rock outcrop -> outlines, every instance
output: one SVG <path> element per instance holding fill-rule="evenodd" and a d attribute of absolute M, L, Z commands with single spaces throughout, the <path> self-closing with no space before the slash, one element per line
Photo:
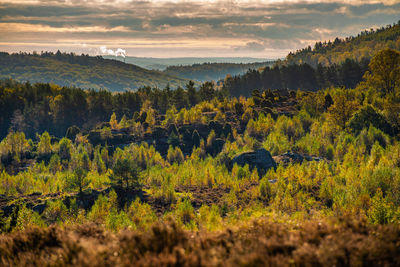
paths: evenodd
<path fill-rule="evenodd" d="M 254 151 L 246 152 L 244 152 L 234 157 L 231 162 L 231 164 L 232 168 L 234 164 L 237 164 L 241 166 L 248 164 L 251 170 L 255 168 L 257 168 L 258 174 L 262 175 L 272 168 L 276 169 L 276 164 L 269 151 L 268 151 L 263 148 L 262 149 L 258 149 Z"/>

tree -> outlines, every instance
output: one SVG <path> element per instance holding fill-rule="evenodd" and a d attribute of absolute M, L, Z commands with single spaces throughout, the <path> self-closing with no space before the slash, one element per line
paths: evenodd
<path fill-rule="evenodd" d="M 198 99 L 197 95 L 196 90 L 194 87 L 194 82 L 192 81 L 190 81 L 186 86 L 188 97 L 189 105 L 192 106 L 196 105 L 198 103 Z"/>
<path fill-rule="evenodd" d="M 118 121 L 117 121 L 115 112 L 112 113 L 114 114 L 112 114 L 109 122 L 112 130 L 117 129 L 119 128 Z"/>
<path fill-rule="evenodd" d="M 371 125 L 389 135 L 394 134 L 391 125 L 387 121 L 385 117 L 379 113 L 371 106 L 367 105 L 354 114 L 348 124 L 350 128 L 354 133 L 358 134 L 363 130 L 361 129 L 367 128 Z"/>
<path fill-rule="evenodd" d="M 354 99 L 349 90 L 345 89 L 339 89 L 334 99 L 334 104 L 329 107 L 328 112 L 328 117 L 333 124 L 338 126 L 342 129 L 344 129 L 348 120 L 352 117 L 353 113 L 358 109 L 359 103 Z"/>
<path fill-rule="evenodd" d="M 125 189 L 131 189 L 139 186 L 139 169 L 135 162 L 136 161 L 126 158 L 124 159 L 117 159 L 112 169 L 113 173 L 111 177 L 110 177 L 112 182 L 114 186 L 123 187 L 121 188 L 125 187 Z"/>
<path fill-rule="evenodd" d="M 46 131 L 40 136 L 38 136 L 40 140 L 38 144 L 38 149 L 37 147 L 38 154 L 42 156 L 46 156 L 50 155 L 52 151 L 51 138 L 48 132 Z"/>
<path fill-rule="evenodd" d="M 174 104 L 178 110 L 182 109 L 183 107 L 187 106 L 187 99 L 185 95 L 185 91 L 179 86 L 175 91 L 174 89 L 173 96 L 173 100 Z"/>
<path fill-rule="evenodd" d="M 330 94 L 328 92 L 325 96 L 324 106 L 323 106 L 325 111 L 327 111 L 330 106 L 334 104 L 333 101 L 333 100 Z"/>
<path fill-rule="evenodd" d="M 199 94 L 202 101 L 209 101 L 213 99 L 215 95 L 214 83 L 212 82 L 206 82 L 202 84 L 199 90 Z"/>
<path fill-rule="evenodd" d="M 23 132 L 27 129 L 27 125 L 25 121 L 26 121 L 24 116 L 21 111 L 22 110 L 17 109 L 13 114 L 11 121 L 11 129 L 14 131 L 18 131 Z"/>
<path fill-rule="evenodd" d="M 119 128 L 127 128 L 128 126 L 128 124 L 127 119 L 125 115 L 124 114 L 119 123 Z"/>
<path fill-rule="evenodd" d="M 192 136 L 192 140 L 194 148 L 195 147 L 199 147 L 200 145 L 200 143 L 201 139 L 199 134 L 197 130 L 194 130 Z"/>
<path fill-rule="evenodd" d="M 79 194 L 82 194 L 84 188 L 86 188 L 89 184 L 90 182 L 88 178 L 87 180 L 87 170 L 81 167 L 79 167 L 74 170 L 74 171 L 72 179 L 70 181 L 72 187 L 74 188 L 78 187 L 79 189 Z"/>
<path fill-rule="evenodd" d="M 71 142 L 70 140 L 66 138 L 62 138 L 59 142 L 59 149 L 58 153 L 60 157 L 61 160 L 66 160 L 68 161 L 71 157 L 71 151 L 72 147 Z"/>
<path fill-rule="evenodd" d="M 392 49 L 384 49 L 377 53 L 370 62 L 369 67 L 370 72 L 367 72 L 364 77 L 365 77 L 367 84 L 375 88 L 380 91 L 383 96 L 393 93 L 400 87 L 400 53 Z"/>

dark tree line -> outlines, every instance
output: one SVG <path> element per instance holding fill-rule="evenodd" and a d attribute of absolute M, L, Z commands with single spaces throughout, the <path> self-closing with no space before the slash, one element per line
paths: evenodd
<path fill-rule="evenodd" d="M 171 75 L 188 79 L 200 81 L 209 81 L 214 80 L 216 81 L 224 78 L 227 74 L 234 75 L 238 75 L 243 74 L 250 69 L 257 69 L 262 68 L 266 66 L 271 66 L 275 63 L 272 61 L 267 62 L 255 63 L 242 64 L 230 63 L 212 63 L 194 64 L 190 66 L 168 66 L 164 72 Z"/>
<path fill-rule="evenodd" d="M 336 64 L 326 67 L 318 65 L 316 69 L 307 64 L 282 66 L 267 67 L 261 72 L 254 70 L 250 70 L 244 75 L 225 78 L 224 84 L 224 88 L 231 96 L 250 96 L 254 89 L 264 90 L 268 89 L 277 90 L 284 90 L 282 89 L 295 90 L 299 89 L 301 90 L 314 91 L 332 86 L 339 87 L 344 86 L 347 88 L 353 88 L 362 80 L 363 74 L 368 70 L 368 59 L 358 62 L 348 59 L 343 63 L 338 65 Z"/>
<path fill-rule="evenodd" d="M 149 101 L 154 109 L 161 115 L 168 109 L 174 106 L 178 109 L 185 107 L 190 107 L 201 101 L 209 100 L 220 94 L 215 89 L 213 83 L 207 82 L 196 89 L 194 83 L 190 82 L 183 88 L 172 90 L 168 86 L 163 89 L 144 87 L 134 91 L 128 91 L 120 93 L 113 93 L 103 90 L 98 91 L 67 87 L 62 87 L 46 83 L 20 83 L 13 80 L 1 80 L 0 85 L 0 138 L 4 138 L 9 130 L 22 131 L 30 138 L 35 137 L 36 133 L 47 131 L 51 134 L 58 137 L 65 136 L 68 128 L 75 125 L 81 129 L 91 129 L 101 122 L 108 121 L 114 111 L 119 119 L 124 115 L 131 119 L 135 112 L 139 112 L 144 102 Z"/>

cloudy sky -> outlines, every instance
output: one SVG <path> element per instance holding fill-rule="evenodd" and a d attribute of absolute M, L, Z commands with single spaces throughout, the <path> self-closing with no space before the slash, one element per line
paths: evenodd
<path fill-rule="evenodd" d="M 233 1 L 203 0 L 199 1 L 183 0 L 160 0 L 156 1 L 134 0 L 0 0 L 0 51 L 16 52 L 21 51 L 62 51 L 94 54 L 105 54 L 126 51 L 128 56 L 165 57 L 199 57 L 232 56 L 274 58 L 283 57 L 289 52 L 321 40 L 325 40 L 357 34 L 362 30 L 384 26 L 400 20 L 400 0 L 369 1 L 349 0 L 312 0 L 306 1 L 284 0 Z"/>

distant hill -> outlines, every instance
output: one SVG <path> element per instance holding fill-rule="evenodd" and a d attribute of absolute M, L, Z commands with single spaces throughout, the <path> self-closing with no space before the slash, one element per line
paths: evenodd
<path fill-rule="evenodd" d="M 0 79 L 11 78 L 19 81 L 42 82 L 49 82 L 65 86 L 74 86 L 86 89 L 107 89 L 111 91 L 116 91 L 133 90 L 140 87 L 147 86 L 163 88 L 169 83 L 172 89 L 180 86 L 184 86 L 188 81 L 184 79 L 172 76 L 158 71 L 148 70 L 132 64 L 127 64 L 117 60 L 105 59 L 99 56 L 93 57 L 86 55 L 79 56 L 74 54 L 58 53 L 27 54 L 26 53 L 10 54 L 4 52 L 0 52 Z"/>
<path fill-rule="evenodd" d="M 103 56 L 103 58 L 110 59 L 115 59 L 121 61 L 139 66 L 143 68 L 149 69 L 160 70 L 165 70 L 169 66 L 190 66 L 194 64 L 213 63 L 231 63 L 240 64 L 257 63 L 269 61 L 273 61 L 270 59 L 261 58 L 241 57 L 193 57 L 171 58 L 162 58 L 140 57 L 131 57 L 127 56 L 126 58 L 121 57 L 109 56 Z"/>
<path fill-rule="evenodd" d="M 212 63 L 194 64 L 190 66 L 169 66 L 164 72 L 168 74 L 202 82 L 205 81 L 215 80 L 216 81 L 225 78 L 228 73 L 232 76 L 246 73 L 250 69 L 257 69 L 264 68 L 267 66 L 272 66 L 274 63 L 274 61 L 268 61 L 270 62 L 252 63 L 243 64 L 229 63 Z"/>
<path fill-rule="evenodd" d="M 333 64 L 338 64 L 342 63 L 347 59 L 351 59 L 359 62 L 363 60 L 369 60 L 377 52 L 385 48 L 390 48 L 400 50 L 400 20 L 399 23 L 380 28 L 375 30 L 373 29 L 362 32 L 355 37 L 348 37 L 344 39 L 337 38 L 333 41 L 317 42 L 314 46 L 314 48 L 308 47 L 289 54 L 283 63 L 294 64 L 301 64 L 306 63 L 315 67 L 319 64 L 326 66 Z"/>
<path fill-rule="evenodd" d="M 364 31 L 355 37 L 348 37 L 344 39 L 336 38 L 333 42 L 329 41 L 321 42 L 316 43 L 313 49 L 309 47 L 299 50 L 294 53 L 289 53 L 285 60 L 278 60 L 273 67 L 266 67 L 262 72 L 253 70 L 241 75 L 234 76 L 225 80 L 222 88 L 234 96 L 250 96 L 255 89 L 262 91 L 267 89 L 278 90 L 299 90 L 314 91 L 330 87 L 338 87 L 355 88 L 360 81 L 362 81 L 364 73 L 368 70 L 368 65 L 372 57 L 382 49 L 389 48 L 396 50 L 400 50 L 400 23 L 374 30 Z"/>

